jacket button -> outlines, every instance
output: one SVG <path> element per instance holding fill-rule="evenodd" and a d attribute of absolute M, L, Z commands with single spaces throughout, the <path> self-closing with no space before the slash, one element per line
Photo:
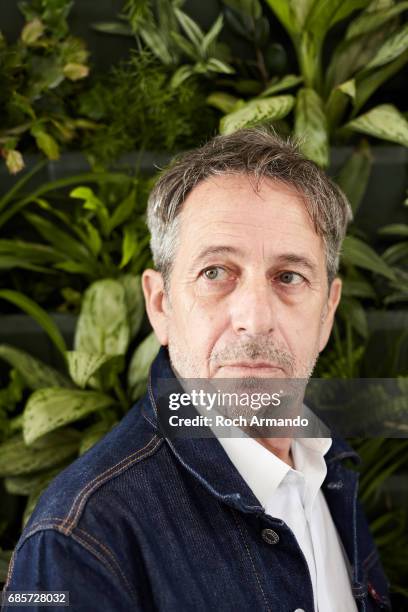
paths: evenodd
<path fill-rule="evenodd" d="M 275 544 L 279 542 L 279 537 L 277 533 L 273 530 L 269 528 L 268 528 L 263 529 L 261 533 L 263 540 L 269 544 Z"/>

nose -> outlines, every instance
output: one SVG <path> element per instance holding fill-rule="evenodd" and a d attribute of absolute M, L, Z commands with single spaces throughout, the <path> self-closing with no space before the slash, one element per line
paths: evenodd
<path fill-rule="evenodd" d="M 276 329 L 277 319 L 277 309 L 276 296 L 274 296 L 271 281 L 262 274 L 258 273 L 241 279 L 241 283 L 236 289 L 231 296 L 230 315 L 233 328 L 238 335 L 259 336 L 269 335 Z"/>

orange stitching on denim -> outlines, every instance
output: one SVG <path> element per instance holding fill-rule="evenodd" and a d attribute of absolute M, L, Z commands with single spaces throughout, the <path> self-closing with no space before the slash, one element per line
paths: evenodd
<path fill-rule="evenodd" d="M 64 521 L 64 530 L 65 528 L 68 534 L 70 528 L 74 523 L 80 509 L 83 501 L 86 500 L 86 494 L 91 493 L 94 486 L 98 486 L 103 479 L 117 474 L 121 469 L 125 469 L 128 465 L 132 463 L 132 460 L 141 459 L 148 454 L 149 450 L 148 450 L 142 455 L 138 457 L 144 450 L 148 448 L 157 437 L 155 434 L 152 439 L 142 448 L 122 460 L 117 465 L 113 466 L 87 483 L 76 496 L 72 504 L 71 509 Z M 74 516 L 72 520 L 69 519 L 74 512 Z M 155 450 L 157 443 L 151 450 Z M 75 508 L 78 503 L 78 509 Z M 160 438 L 157 442 L 161 442 Z"/>
<path fill-rule="evenodd" d="M 111 573 L 118 577 L 118 576 L 114 569 L 109 562 L 109 561 L 99 554 L 97 550 L 93 549 L 93 547 L 79 536 L 73 533 L 72 532 L 71 537 L 81 543 L 83 547 L 96 556 L 101 562 L 104 565 L 109 569 L 110 569 Z M 131 589 L 130 591 L 133 596 L 133 592 Z M 125 581 L 125 584 L 127 584 L 127 581 Z"/>
<path fill-rule="evenodd" d="M 234 509 L 230 508 L 233 515 L 235 521 L 239 530 L 246 549 L 252 565 L 256 578 L 259 587 L 262 593 L 267 610 L 271 611 L 264 591 L 258 574 L 251 554 L 248 546 L 245 539 L 244 534 L 242 530 L 238 520 Z"/>
<path fill-rule="evenodd" d="M 115 565 L 119 571 L 121 576 L 122 576 L 123 580 L 128 586 L 130 592 L 133 592 L 133 590 L 121 568 L 118 561 L 115 556 L 113 552 L 106 546 L 100 542 L 96 538 L 92 536 L 86 531 L 77 527 L 75 532 L 79 531 L 88 537 L 101 547 L 112 560 Z"/>

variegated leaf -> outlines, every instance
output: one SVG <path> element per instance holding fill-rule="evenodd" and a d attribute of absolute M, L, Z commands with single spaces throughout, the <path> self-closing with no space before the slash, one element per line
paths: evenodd
<path fill-rule="evenodd" d="M 53 431 L 58 428 L 81 419 L 92 413 L 99 411 L 115 403 L 114 398 L 96 391 L 70 390 L 51 387 L 36 391 L 30 396 L 25 407 L 23 415 L 23 433 L 25 442 L 29 445 L 45 434 Z"/>
<path fill-rule="evenodd" d="M 33 390 L 51 386 L 57 386 L 67 388 L 74 388 L 73 382 L 53 368 L 45 364 L 24 351 L 5 344 L 0 345 L 0 357 L 13 366 L 21 375 L 29 388 Z"/>
<path fill-rule="evenodd" d="M 137 334 L 142 323 L 145 312 L 145 305 L 141 282 L 141 276 L 139 275 L 126 274 L 118 277 L 117 281 L 121 283 L 125 291 L 125 300 L 127 307 L 130 331 L 130 338 L 133 339 Z"/>
<path fill-rule="evenodd" d="M 378 138 L 398 143 L 404 146 L 408 146 L 408 122 L 400 112 L 392 104 L 383 104 L 372 109 L 366 113 L 347 123 L 345 127 L 357 132 L 360 132 L 374 136 Z"/>
<path fill-rule="evenodd" d="M 328 137 L 327 122 L 321 99 L 313 89 L 307 88 L 303 88 L 298 91 L 295 115 L 295 133 L 296 137 L 300 138 L 302 150 L 305 156 L 312 160 L 322 167 L 327 166 L 329 162 L 329 144 Z"/>
<path fill-rule="evenodd" d="M 74 346 L 75 350 L 91 353 L 116 355 L 125 354 L 130 339 L 130 335 L 125 290 L 120 282 L 112 279 L 103 279 L 92 284 L 85 293 L 76 330 Z"/>
<path fill-rule="evenodd" d="M 258 99 L 250 101 L 239 109 L 221 118 L 220 129 L 221 134 L 230 134 L 240 129 L 257 123 L 276 120 L 285 117 L 292 109 L 294 105 L 294 97 L 290 95 L 284 95 L 268 98 Z"/>
<path fill-rule="evenodd" d="M 160 347 L 160 345 L 154 332 L 151 332 L 136 349 L 132 357 L 128 370 L 128 378 L 127 382 L 128 388 L 128 393 L 132 401 L 134 401 L 139 397 L 147 379 L 150 366 L 156 355 Z"/>

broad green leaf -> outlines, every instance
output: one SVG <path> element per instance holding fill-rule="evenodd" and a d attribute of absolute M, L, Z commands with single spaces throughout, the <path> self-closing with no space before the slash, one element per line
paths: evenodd
<path fill-rule="evenodd" d="M 382 255 L 383 259 L 390 265 L 395 264 L 402 260 L 408 259 L 408 241 L 403 241 L 396 244 L 391 245 L 390 247 L 386 249 Z"/>
<path fill-rule="evenodd" d="M 293 13 L 292 8 L 292 0 L 266 0 L 269 6 L 275 14 L 289 34 L 292 35 L 299 32 L 296 29 L 296 24 Z"/>
<path fill-rule="evenodd" d="M 232 74 L 236 71 L 230 66 L 225 62 L 224 62 L 216 58 L 209 58 L 205 65 L 206 71 L 221 73 Z"/>
<path fill-rule="evenodd" d="M 331 27 L 336 23 L 344 19 L 350 15 L 350 14 L 359 9 L 364 8 L 369 4 L 370 0 L 344 0 L 338 7 L 331 20 L 330 27 Z"/>
<path fill-rule="evenodd" d="M 193 66 L 184 65 L 177 69 L 174 73 L 170 81 L 170 89 L 177 89 L 180 85 L 194 74 Z"/>
<path fill-rule="evenodd" d="M 34 19 L 25 24 L 21 33 L 21 40 L 25 45 L 29 46 L 36 42 L 43 34 L 45 28 L 43 22 L 38 18 L 34 18 Z"/>
<path fill-rule="evenodd" d="M 92 261 L 92 257 L 87 247 L 73 237 L 68 233 L 62 230 L 54 223 L 39 215 L 32 213 L 26 213 L 24 216 L 35 228 L 44 239 L 53 245 L 58 252 L 62 253 L 71 258 L 84 262 Z"/>
<path fill-rule="evenodd" d="M 60 153 L 58 144 L 55 140 L 50 134 L 45 131 L 41 125 L 36 125 L 31 128 L 30 132 L 34 136 L 37 145 L 40 150 L 44 152 L 47 157 L 51 160 L 55 160 L 59 159 Z"/>
<path fill-rule="evenodd" d="M 89 353 L 82 351 L 67 351 L 66 355 L 67 359 L 70 376 L 77 385 L 82 388 L 85 388 L 90 378 L 98 372 L 101 367 L 113 358 L 112 355 Z"/>
<path fill-rule="evenodd" d="M 400 112 L 392 104 L 383 104 L 372 109 L 366 113 L 347 123 L 345 126 L 354 131 L 360 132 L 374 136 L 378 138 L 398 143 L 404 146 L 408 146 L 408 122 Z"/>
<path fill-rule="evenodd" d="M 375 91 L 387 80 L 399 71 L 408 61 L 408 49 L 396 59 L 382 67 L 368 71 L 363 70 L 356 75 L 356 84 L 357 82 L 356 94 L 354 104 L 353 116 L 357 113 Z"/>
<path fill-rule="evenodd" d="M 91 251 L 94 257 L 97 258 L 100 253 L 102 249 L 103 244 L 101 236 L 99 232 L 89 220 L 85 218 L 81 219 L 81 221 L 86 228 L 88 235 L 88 244 Z"/>
<path fill-rule="evenodd" d="M 74 350 L 91 353 L 116 355 L 125 354 L 130 338 L 127 307 L 125 291 L 121 283 L 112 279 L 103 279 L 93 283 L 85 292 L 75 334 Z"/>
<path fill-rule="evenodd" d="M 307 32 L 312 33 L 314 38 L 320 41 L 322 41 L 326 36 L 334 18 L 338 10 L 345 0 L 314 0 L 311 5 L 304 24 L 302 24 L 302 29 L 306 30 Z"/>
<path fill-rule="evenodd" d="M 172 66 L 175 60 L 168 45 L 158 30 L 156 26 L 145 23 L 141 29 L 140 35 L 144 42 L 159 60 L 166 66 Z"/>
<path fill-rule="evenodd" d="M 298 91 L 296 108 L 295 113 L 295 136 L 300 139 L 301 148 L 304 155 L 321 166 L 327 166 L 329 162 L 329 147 L 327 125 L 326 117 L 324 113 L 321 99 L 313 89 L 307 88 L 303 88 Z"/>
<path fill-rule="evenodd" d="M 30 445 L 44 435 L 70 423 L 80 420 L 92 413 L 100 411 L 114 404 L 114 398 L 96 391 L 63 389 L 55 387 L 51 387 L 34 391 L 28 400 L 23 413 L 23 433 L 25 444 Z"/>
<path fill-rule="evenodd" d="M 379 234 L 386 235 L 400 236 L 404 237 L 408 237 L 408 224 L 392 224 L 385 226 L 381 227 L 378 231 Z"/>
<path fill-rule="evenodd" d="M 20 151 L 13 149 L 6 149 L 4 153 L 5 157 L 6 166 L 10 173 L 14 175 L 21 171 L 25 166 L 24 159 Z"/>
<path fill-rule="evenodd" d="M 346 297 L 369 298 L 374 299 L 376 298 L 376 294 L 372 286 L 367 281 L 363 280 L 352 280 L 347 278 L 342 278 L 342 296 Z"/>
<path fill-rule="evenodd" d="M 135 209 L 136 203 L 136 190 L 132 189 L 126 197 L 115 209 L 108 223 L 109 234 L 117 227 L 125 222 L 132 214 Z"/>
<path fill-rule="evenodd" d="M 19 476 L 12 476 L 5 478 L 4 485 L 7 492 L 14 495 L 30 495 L 40 487 L 44 488 L 46 486 L 56 477 L 63 467 L 58 467 L 50 470 L 46 470 L 38 473 L 27 476 L 23 475 Z"/>
<path fill-rule="evenodd" d="M 128 370 L 128 377 L 127 382 L 128 394 L 133 402 L 140 396 L 145 386 L 151 364 L 158 352 L 160 345 L 154 332 L 151 332 L 136 349 L 132 357 Z"/>
<path fill-rule="evenodd" d="M 404 1 L 385 9 L 372 12 L 363 12 L 354 19 L 349 26 L 346 33 L 346 39 L 363 34 L 382 27 L 385 22 L 393 18 L 400 13 L 408 9 L 408 1 Z"/>
<path fill-rule="evenodd" d="M 381 66 L 390 62 L 402 54 L 408 47 L 408 24 L 406 24 L 392 34 L 384 43 L 366 67 L 367 70 L 373 68 Z"/>
<path fill-rule="evenodd" d="M 356 94 L 356 87 L 354 78 L 336 86 L 331 92 L 325 106 L 325 111 L 328 123 L 332 132 L 342 120 L 344 114 L 350 102 L 350 98 L 353 101 Z"/>
<path fill-rule="evenodd" d="M 105 419 L 98 422 L 92 425 L 83 432 L 79 450 L 79 455 L 83 454 L 93 446 L 109 432 L 116 423 L 117 422 L 113 419 Z"/>
<path fill-rule="evenodd" d="M 0 255 L 0 269 L 9 269 L 18 268 L 32 270 L 37 272 L 54 274 L 57 273 L 53 270 L 48 268 L 33 264 L 31 264 L 26 260 L 8 255 Z"/>
<path fill-rule="evenodd" d="M 126 274 L 117 278 L 117 281 L 121 283 L 125 291 L 125 300 L 127 308 L 130 331 L 130 338 L 133 339 L 139 331 L 145 312 L 145 304 L 140 275 Z"/>
<path fill-rule="evenodd" d="M 136 253 L 138 249 L 137 237 L 133 228 L 128 225 L 125 228 L 123 233 L 122 250 L 122 258 L 118 268 L 122 269 L 129 263 Z"/>
<path fill-rule="evenodd" d="M 192 43 L 198 48 L 201 46 L 204 39 L 204 34 L 200 27 L 185 13 L 176 7 L 174 11 L 179 22 L 185 33 L 189 38 Z"/>
<path fill-rule="evenodd" d="M 224 15 L 220 14 L 210 29 L 205 35 L 202 41 L 201 46 L 201 52 L 204 57 L 207 54 L 211 46 L 215 41 L 220 33 L 223 27 L 223 16 Z"/>
<path fill-rule="evenodd" d="M 276 82 L 271 82 L 267 87 L 262 93 L 259 97 L 266 97 L 288 89 L 294 87 L 299 84 L 303 81 L 303 77 L 296 75 L 292 74 L 288 74 L 279 79 L 276 80 Z"/>
<path fill-rule="evenodd" d="M 224 92 L 214 92 L 208 96 L 206 100 L 207 104 L 211 105 L 225 113 L 231 113 L 239 99 L 235 96 Z"/>
<path fill-rule="evenodd" d="M 347 160 L 341 169 L 336 181 L 347 197 L 350 203 L 354 215 L 355 214 L 364 196 L 368 183 L 371 172 L 373 157 L 369 146 L 367 142 L 363 141 Z"/>
<path fill-rule="evenodd" d="M 294 97 L 289 95 L 282 95 L 269 98 L 259 99 L 251 101 L 238 110 L 231 113 L 222 118 L 220 124 L 220 130 L 221 134 L 230 134 L 240 129 L 257 123 L 276 120 L 285 117 L 292 109 L 294 105 Z"/>
<path fill-rule="evenodd" d="M 35 319 L 49 337 L 57 349 L 61 352 L 65 359 L 64 354 L 66 350 L 65 342 L 58 328 L 54 322 L 44 309 L 43 309 L 35 302 L 20 292 L 4 289 L 0 291 L 0 298 L 5 299 L 25 311 L 29 315 Z"/>
<path fill-rule="evenodd" d="M 56 261 L 60 261 L 64 259 L 64 255 L 55 249 L 45 245 L 17 240 L 0 239 L 0 255 L 13 255 L 17 258 L 25 260 L 27 264 L 45 264 Z"/>
<path fill-rule="evenodd" d="M 364 242 L 361 240 L 352 236 L 346 236 L 343 243 L 342 252 L 342 261 L 347 264 L 351 264 L 360 268 L 366 269 L 381 275 L 391 280 L 395 280 L 395 273 L 375 251 Z"/>
<path fill-rule="evenodd" d="M 5 344 L 0 344 L 0 358 L 5 360 L 16 369 L 20 373 L 28 387 L 33 390 L 51 386 L 58 386 L 67 388 L 71 388 L 75 385 L 69 379 L 53 368 L 49 366 L 22 350 Z"/>
<path fill-rule="evenodd" d="M 25 443 L 21 435 L 19 434 L 0 445 L 0 477 L 22 476 L 36 473 L 59 464 L 68 458 L 74 456 L 78 450 L 79 440 L 70 436 L 65 441 L 61 440 L 56 444 L 50 444 L 42 448 L 28 447 Z"/>

